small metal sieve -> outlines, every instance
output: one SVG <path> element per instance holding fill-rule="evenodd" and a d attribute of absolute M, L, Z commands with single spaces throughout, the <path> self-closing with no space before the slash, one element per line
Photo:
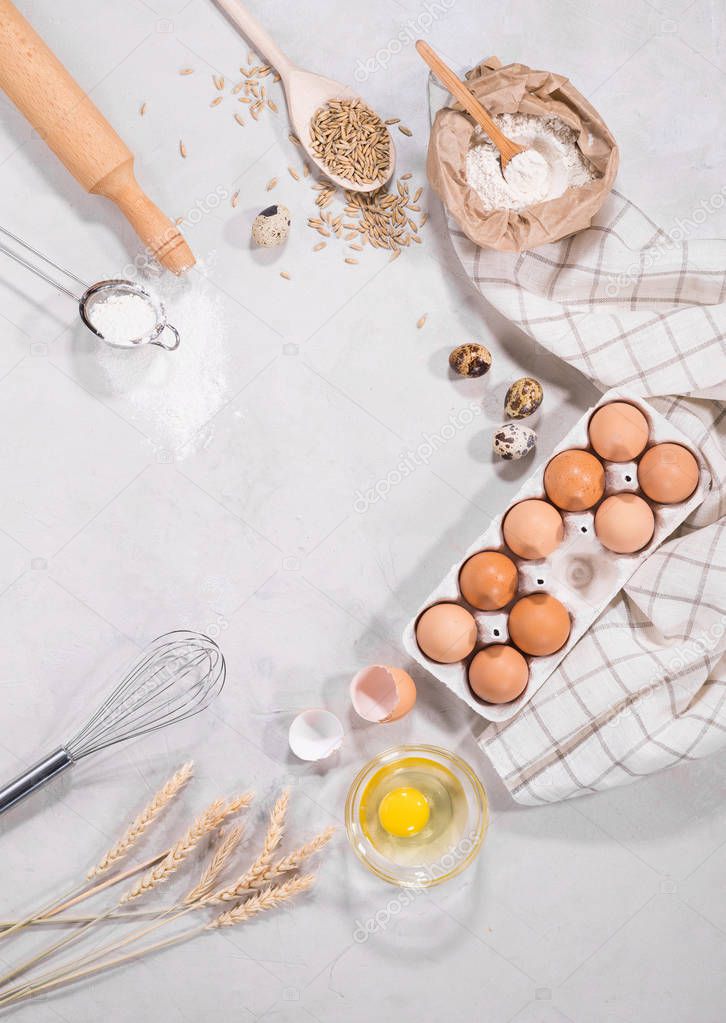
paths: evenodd
<path fill-rule="evenodd" d="M 64 268 L 0 225 L 0 232 L 27 251 L 84 289 L 81 294 L 66 286 L 20 254 L 0 242 L 0 251 L 77 302 L 81 319 L 92 332 L 110 346 L 126 349 L 151 344 L 172 352 L 179 346 L 180 337 L 176 328 L 168 322 L 164 305 L 138 284 L 124 279 L 108 279 L 89 285 L 70 271 Z M 125 339 L 107 339 L 93 323 L 93 309 L 114 295 L 136 295 L 146 301 L 154 314 L 154 327 L 142 336 Z M 171 336 L 169 342 L 164 338 L 167 333 Z"/>

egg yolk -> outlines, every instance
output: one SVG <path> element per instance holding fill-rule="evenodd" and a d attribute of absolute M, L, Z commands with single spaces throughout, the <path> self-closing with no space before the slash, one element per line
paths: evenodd
<path fill-rule="evenodd" d="M 411 787 L 399 787 L 386 794 L 379 805 L 378 815 L 381 826 L 390 834 L 397 837 L 410 837 L 419 833 L 425 826 L 429 820 L 430 812 L 429 804 L 426 798 L 418 789 Z"/>

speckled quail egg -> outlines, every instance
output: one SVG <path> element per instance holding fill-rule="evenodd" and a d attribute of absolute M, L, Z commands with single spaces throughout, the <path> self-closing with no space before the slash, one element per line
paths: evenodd
<path fill-rule="evenodd" d="M 263 247 L 272 247 L 282 244 L 288 237 L 291 221 L 290 209 L 283 205 L 274 204 L 261 211 L 254 220 L 252 227 L 252 237 L 257 244 Z"/>
<path fill-rule="evenodd" d="M 506 415 L 513 419 L 521 419 L 532 415 L 540 406 L 543 400 L 543 389 L 541 385 L 535 378 L 524 377 L 515 381 L 509 388 L 506 394 L 504 405 Z"/>
<path fill-rule="evenodd" d="M 534 430 L 515 423 L 509 423 L 502 426 L 495 432 L 493 440 L 493 449 L 495 453 L 505 460 L 518 460 L 530 453 L 536 445 L 537 436 Z"/>
<path fill-rule="evenodd" d="M 458 346 L 449 354 L 449 365 L 456 373 L 463 376 L 476 377 L 482 376 L 487 373 L 491 366 L 492 359 L 491 354 L 487 348 L 481 344 L 470 342 Z"/>

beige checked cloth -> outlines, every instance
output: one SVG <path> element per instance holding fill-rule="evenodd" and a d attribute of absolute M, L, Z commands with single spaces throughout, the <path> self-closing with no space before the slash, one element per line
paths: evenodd
<path fill-rule="evenodd" d="M 675 231 L 667 235 L 624 197 L 613 192 L 591 228 L 561 242 L 519 255 L 478 249 L 450 218 L 449 231 L 458 257 L 475 286 L 491 304 L 543 346 L 578 369 L 604 391 L 617 384 L 638 390 L 700 449 L 714 479 L 710 493 L 679 530 L 647 560 L 521 712 L 507 724 L 487 726 L 478 741 L 517 802 L 536 806 L 624 784 L 679 762 L 700 758 L 726 746 L 726 449 L 726 333 L 726 241 L 682 242 Z M 432 87 L 432 107 L 440 105 L 443 95 Z"/>
<path fill-rule="evenodd" d="M 641 566 L 626 586 L 523 710 L 509 724 L 487 727 L 479 741 L 516 800 L 530 804 L 555 801 L 621 784 L 683 760 L 701 757 L 726 745 L 726 455 L 719 443 L 726 429 L 726 410 L 716 395 L 726 396 L 726 241 L 675 244 L 624 197 L 613 194 L 590 229 L 563 241 L 519 256 L 479 250 L 451 223 L 453 244 L 469 276 L 488 301 L 545 347 L 585 373 L 603 391 L 620 384 L 639 390 L 700 449 L 712 473 L 713 490 L 681 529 Z"/>

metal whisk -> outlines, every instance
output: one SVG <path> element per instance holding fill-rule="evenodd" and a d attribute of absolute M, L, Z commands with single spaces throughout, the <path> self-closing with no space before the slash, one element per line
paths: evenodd
<path fill-rule="evenodd" d="M 186 631 L 175 631 L 157 638 L 142 653 L 104 703 L 73 738 L 0 789 L 0 814 L 71 765 L 101 750 L 192 716 L 205 709 L 223 687 L 226 675 L 224 657 L 215 642 L 204 635 Z"/>

